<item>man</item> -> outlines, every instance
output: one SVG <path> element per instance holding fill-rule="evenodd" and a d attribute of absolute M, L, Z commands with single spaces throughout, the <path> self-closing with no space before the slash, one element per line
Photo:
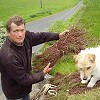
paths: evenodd
<path fill-rule="evenodd" d="M 52 68 L 48 67 L 50 66 L 50 63 L 45 67 L 43 71 L 39 71 L 41 72 L 35 74 L 31 74 L 31 61 L 32 51 L 32 47 L 42 43 L 54 40 L 58 40 L 60 35 L 63 35 L 61 34 L 56 34 L 48 32 L 44 32 L 36 33 L 27 31 L 25 27 L 25 21 L 19 16 L 14 16 L 8 20 L 6 24 L 6 28 L 8 36 L 7 36 L 6 40 L 2 46 L 0 52 L 0 65 L 1 77 L 2 89 L 5 95 L 8 100 L 30 100 L 29 95 L 30 91 L 31 93 L 32 84 L 42 81 L 44 79 L 44 75 L 48 73 Z"/>

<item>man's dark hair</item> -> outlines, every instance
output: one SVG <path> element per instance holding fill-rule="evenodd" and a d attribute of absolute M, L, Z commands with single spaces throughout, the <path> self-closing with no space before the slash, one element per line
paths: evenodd
<path fill-rule="evenodd" d="M 11 28 L 11 23 L 13 23 L 17 25 L 18 26 L 24 24 L 24 26 L 26 22 L 25 21 L 22 17 L 18 16 L 14 16 L 10 18 L 9 18 L 7 22 L 6 23 L 6 29 L 9 33 Z"/>

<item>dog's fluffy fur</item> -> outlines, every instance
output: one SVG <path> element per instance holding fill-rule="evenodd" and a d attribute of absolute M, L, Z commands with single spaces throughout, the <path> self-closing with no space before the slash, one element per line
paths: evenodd
<path fill-rule="evenodd" d="M 80 50 L 82 51 L 77 55 L 74 56 L 75 61 L 76 65 L 78 68 L 80 72 L 80 76 L 82 84 L 83 83 L 88 83 L 86 82 L 90 81 L 87 86 L 88 87 L 93 87 L 98 80 L 100 80 L 100 45 L 99 47 L 93 48 L 88 48 L 84 50 Z"/>

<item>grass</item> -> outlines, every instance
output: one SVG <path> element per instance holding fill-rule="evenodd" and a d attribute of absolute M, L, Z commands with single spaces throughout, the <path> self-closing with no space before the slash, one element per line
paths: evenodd
<path fill-rule="evenodd" d="M 62 74 L 67 74 L 73 72 L 77 70 L 74 63 L 73 56 L 68 55 L 70 56 L 66 55 L 68 56 L 64 55 L 58 62 L 54 67 L 52 72 L 50 73 L 53 75 L 54 75 L 58 72 L 60 72 Z"/>
<path fill-rule="evenodd" d="M 87 92 L 84 94 L 73 95 L 69 96 L 68 100 L 99 100 L 100 96 L 100 88 L 96 88 L 98 89 L 94 89 L 91 91 Z"/>
<path fill-rule="evenodd" d="M 15 15 L 19 15 L 23 17 L 27 22 L 39 19 L 46 16 L 57 13 L 64 10 L 72 7 L 76 5 L 80 0 L 70 0 L 70 3 L 69 0 L 61 0 L 63 1 L 59 0 L 42 0 L 42 9 L 40 6 L 40 0 L 14 0 L 16 1 L 12 0 L 0 0 L 0 20 L 1 20 L 5 23 L 6 20 L 11 16 Z"/>
<path fill-rule="evenodd" d="M 100 1 L 98 0 L 90 0 L 92 1 L 89 0 L 88 4 L 83 6 L 80 10 L 79 13 L 80 14 L 82 15 L 80 16 L 76 16 L 78 17 L 74 20 L 78 20 L 76 22 L 76 24 L 82 25 L 80 26 L 86 29 L 91 33 L 95 35 L 94 36 L 97 38 L 100 38 L 100 23 L 99 25 L 100 21 L 99 19 L 100 13 L 99 14 L 100 10 Z"/>

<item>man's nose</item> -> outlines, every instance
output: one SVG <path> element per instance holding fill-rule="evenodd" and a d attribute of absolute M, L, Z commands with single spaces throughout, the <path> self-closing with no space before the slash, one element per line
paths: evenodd
<path fill-rule="evenodd" d="M 18 33 L 18 36 L 22 36 L 23 34 L 20 30 Z"/>

